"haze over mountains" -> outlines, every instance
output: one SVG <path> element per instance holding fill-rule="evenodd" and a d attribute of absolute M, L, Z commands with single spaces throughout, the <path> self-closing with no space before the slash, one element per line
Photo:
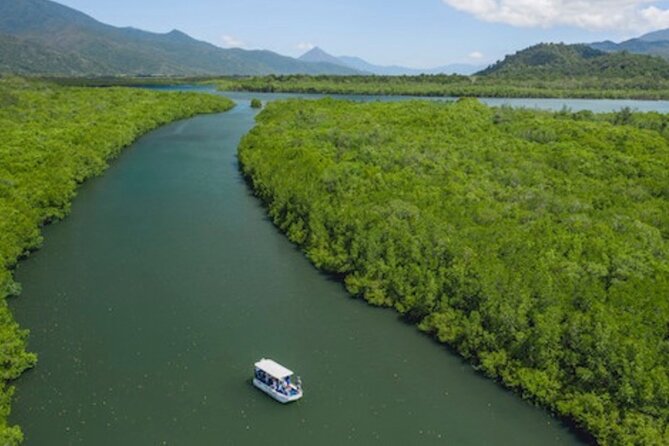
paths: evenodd
<path fill-rule="evenodd" d="M 0 5 L 0 71 L 22 74 L 98 75 L 236 75 L 287 74 L 355 74 L 359 71 L 338 64 L 318 63 L 308 63 L 268 51 L 233 49 L 225 49 L 195 39 L 177 30 L 164 34 L 153 33 L 131 28 L 120 28 L 104 24 L 76 10 L 48 0 L 1 0 Z"/>
<path fill-rule="evenodd" d="M 458 64 L 452 64 L 433 68 L 419 69 L 394 65 L 390 66 L 383 66 L 370 63 L 358 57 L 346 56 L 337 57 L 330 54 L 318 47 L 315 47 L 302 55 L 299 59 L 306 62 L 319 62 L 339 65 L 343 67 L 351 68 L 369 74 L 394 76 L 399 75 L 441 74 L 455 74 L 470 75 L 475 73 L 486 67 L 482 65 Z"/>
<path fill-rule="evenodd" d="M 0 0 L 0 73 L 61 75 L 66 76 L 99 75 L 173 75 L 192 76 L 215 75 L 321 74 L 336 75 L 369 74 L 381 75 L 469 74 L 518 73 L 522 70 L 537 71 L 539 61 L 552 68 L 547 74 L 575 72 L 580 75 L 587 71 L 616 70 L 631 60 L 625 57 L 601 58 L 601 54 L 589 53 L 581 48 L 570 52 L 561 47 L 532 47 L 530 52 L 507 61 L 505 69 L 499 64 L 494 68 L 465 64 L 456 64 L 426 69 L 376 65 L 357 57 L 347 56 L 336 57 L 316 47 L 296 59 L 265 50 L 224 49 L 203 41 L 199 41 L 177 30 L 162 34 L 149 32 L 129 27 L 121 28 L 102 23 L 83 13 L 49 0 Z M 669 30 L 661 30 L 619 43 L 609 41 L 587 44 L 592 48 L 607 53 L 624 52 L 659 56 L 669 59 Z M 637 71 L 664 72 L 664 67 L 656 61 L 633 59 L 632 67 Z M 614 64 L 613 69 L 601 64 L 605 62 Z"/>
<path fill-rule="evenodd" d="M 665 29 L 649 33 L 636 38 L 617 43 L 611 41 L 607 41 L 591 43 L 590 46 L 599 50 L 607 52 L 614 52 L 627 51 L 631 53 L 653 55 L 669 59 L 669 29 Z"/>

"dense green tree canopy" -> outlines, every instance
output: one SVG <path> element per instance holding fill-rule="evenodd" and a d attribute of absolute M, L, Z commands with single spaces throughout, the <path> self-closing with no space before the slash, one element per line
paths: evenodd
<path fill-rule="evenodd" d="M 484 70 L 479 74 L 500 77 L 526 79 L 553 79 L 562 78 L 596 76 L 603 79 L 610 78 L 637 78 L 642 77 L 664 79 L 669 78 L 669 62 L 661 58 L 647 55 L 631 54 L 626 52 L 608 53 L 598 50 L 586 45 L 549 44 L 543 43 L 527 48 L 505 58 Z"/>
<path fill-rule="evenodd" d="M 0 445 L 16 445 L 22 438 L 20 428 L 7 426 L 12 389 L 7 382 L 18 377 L 21 372 L 35 363 L 35 356 L 25 351 L 26 332 L 19 328 L 9 312 L 5 297 L 19 294 L 20 288 L 12 279 L 11 269 L 22 255 L 41 244 L 40 224 L 66 216 L 79 183 L 105 169 L 109 160 L 117 155 L 139 135 L 162 124 L 199 113 L 207 113 L 228 110 L 232 105 L 232 101 L 211 95 L 154 92 L 131 89 L 97 89 L 67 88 L 15 79 L 0 79 Z"/>
<path fill-rule="evenodd" d="M 603 77 L 592 75 L 575 77 L 523 78 L 500 76 L 480 76 L 438 75 L 412 76 L 314 76 L 292 75 L 243 78 L 231 78 L 207 81 L 217 85 L 220 90 L 227 91 L 285 92 L 308 93 L 430 96 L 453 97 L 589 98 L 602 99 L 630 98 L 635 99 L 669 99 L 669 79 L 655 76 L 611 77 Z"/>
<path fill-rule="evenodd" d="M 557 113 L 487 107 L 475 100 L 446 103 L 409 102 L 361 104 L 327 99 L 318 101 L 287 101 L 270 104 L 258 118 L 258 125 L 243 141 L 239 154 L 242 167 L 258 196 L 266 202 L 271 217 L 319 268 L 342 275 L 350 292 L 374 304 L 393 307 L 469 359 L 484 372 L 539 403 L 575 421 L 603 444 L 669 445 L 669 117 L 659 114 L 563 112 Z"/>

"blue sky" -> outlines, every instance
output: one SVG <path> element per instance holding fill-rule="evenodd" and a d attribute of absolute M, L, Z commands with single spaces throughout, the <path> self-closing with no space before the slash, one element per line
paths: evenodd
<path fill-rule="evenodd" d="M 307 0 L 116 0 L 58 0 L 63 4 L 82 11 L 103 22 L 118 26 L 130 26 L 156 32 L 166 32 L 176 28 L 197 38 L 225 47 L 235 46 L 266 49 L 297 57 L 312 45 L 317 45 L 333 54 L 358 56 L 376 64 L 397 64 L 416 67 L 429 67 L 458 62 L 482 64 L 493 62 L 507 54 L 539 42 L 587 42 L 609 39 L 618 41 L 657 29 L 669 28 L 669 1 L 635 0 L 340 0 L 333 1 Z"/>

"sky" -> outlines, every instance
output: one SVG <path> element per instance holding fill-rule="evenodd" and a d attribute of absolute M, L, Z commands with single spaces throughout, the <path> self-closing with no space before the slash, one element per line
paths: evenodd
<path fill-rule="evenodd" d="M 557 42 L 574 43 L 607 40 L 620 41 L 654 30 L 669 28 L 669 1 L 635 0 L 330 0 L 116 0 L 58 0 L 58 2 L 82 11 L 105 23 L 117 26 L 129 26 L 155 32 L 167 32 L 178 29 L 196 38 L 223 47 L 239 47 L 247 49 L 265 49 L 296 57 L 316 45 L 334 55 L 357 56 L 377 64 L 427 68 L 453 63 L 490 64 L 510 53 L 540 42 Z"/>

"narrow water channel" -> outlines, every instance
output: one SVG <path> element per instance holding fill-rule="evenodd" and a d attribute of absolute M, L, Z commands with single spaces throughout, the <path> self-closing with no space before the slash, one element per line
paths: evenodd
<path fill-rule="evenodd" d="M 397 318 L 396 312 L 371 307 L 348 296 L 342 286 L 319 272 L 275 229 L 237 170 L 236 149 L 239 139 L 253 126 L 255 113 L 245 100 L 228 113 L 191 119 L 169 125 L 142 137 L 102 176 L 82 186 L 68 219 L 45 228 L 45 246 L 20 265 L 16 275 L 25 290 L 11 305 L 21 326 L 31 329 L 30 348 L 39 354 L 39 365 L 19 379 L 11 422 L 23 426 L 27 446 L 56 445 L 186 445 L 251 444 L 336 445 L 340 444 L 557 445 L 581 444 L 579 440 L 557 420 L 476 373 L 459 358 Z M 265 355 L 295 369 L 304 381 L 305 398 L 284 407 L 251 386 L 252 363 Z"/>

